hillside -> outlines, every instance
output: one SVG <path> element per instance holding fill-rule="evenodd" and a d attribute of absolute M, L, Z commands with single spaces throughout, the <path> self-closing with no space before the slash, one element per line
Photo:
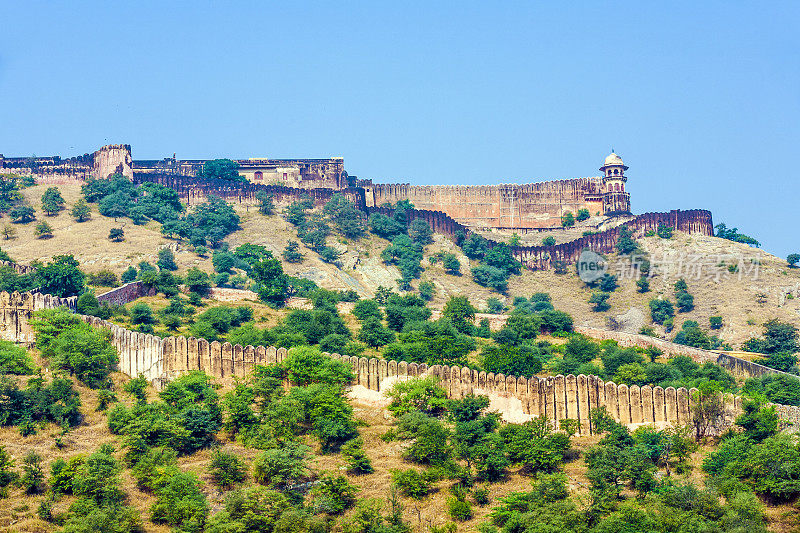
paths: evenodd
<path fill-rule="evenodd" d="M 762 322 L 772 318 L 800 325 L 800 269 L 788 269 L 785 260 L 749 246 L 717 238 L 677 233 L 670 241 L 654 237 L 641 238 L 640 242 L 655 264 L 662 257 L 699 259 L 705 266 L 699 279 L 683 271 L 696 306 L 691 312 L 677 315 L 675 329 L 686 319 L 696 320 L 702 327 L 707 327 L 709 316 L 722 315 L 724 326 L 717 334 L 735 347 L 745 340 L 760 333 Z M 648 301 L 655 296 L 674 298 L 672 286 L 677 279 L 676 275 L 659 274 L 652 278 L 650 293 L 638 293 L 633 279 L 620 279 L 620 287 L 611 295 L 609 311 L 596 313 L 588 302 L 592 289 L 578 279 L 572 270 L 562 276 L 550 271 L 523 271 L 521 276 L 511 276 L 507 295 L 501 295 L 472 281 L 468 268 L 469 260 L 452 241 L 440 235 L 435 235 L 433 244 L 426 247 L 421 280 L 433 282 L 437 290 L 432 306 L 440 308 L 451 295 L 467 295 L 475 306 L 483 309 L 488 298 L 499 297 L 510 306 L 515 296 L 528 296 L 536 292 L 550 292 L 555 307 L 571 314 L 578 324 L 606 328 L 610 317 L 624 318 L 623 328 L 636 333 L 643 323 L 649 323 Z M 43 217 L 54 227 L 54 238 L 34 239 L 33 224 L 17 225 L 16 239 L 1 241 L 0 246 L 21 263 L 47 259 L 56 254 L 72 253 L 89 272 L 109 268 L 120 275 L 128 266 L 143 260 L 154 262 L 159 248 L 168 245 L 176 251 L 175 258 L 181 271 L 193 265 L 212 272 L 210 257 L 202 258 L 191 252 L 189 246 L 163 237 L 157 222 L 137 227 L 127 219 L 114 220 L 99 215 L 94 204 L 92 220 L 78 224 L 64 211 L 53 217 Z M 340 268 L 320 260 L 316 253 L 301 245 L 306 260 L 298 264 L 284 263 L 284 269 L 290 275 L 308 278 L 328 289 L 354 289 L 362 296 L 371 296 L 378 286 L 395 287 L 400 274 L 397 268 L 383 263 L 379 255 L 388 243 L 383 239 L 371 235 L 354 242 L 335 237 L 328 237 L 328 243 L 341 251 Z M 298 240 L 295 228 L 280 215 L 264 217 L 252 206 L 235 205 L 241 219 L 241 229 L 225 239 L 234 247 L 247 242 L 263 245 L 279 257 L 288 240 Z M 447 275 L 440 264 L 430 264 L 430 257 L 440 252 L 453 252 L 462 264 L 462 276 Z M 739 257 L 745 258 L 741 273 L 752 267 L 750 260 L 757 257 L 760 262 L 757 279 L 728 272 L 727 267 L 739 262 Z M 69 207 L 81 195 L 77 185 L 61 185 L 60 189 Z M 44 185 L 24 189 L 24 196 L 38 209 Z M 123 226 L 125 242 L 113 243 L 107 239 L 109 229 Z M 723 274 L 718 281 L 708 274 L 710 266 Z"/>

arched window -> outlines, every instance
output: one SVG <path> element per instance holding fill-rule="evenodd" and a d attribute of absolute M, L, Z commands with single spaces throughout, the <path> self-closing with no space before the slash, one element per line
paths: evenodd
<path fill-rule="evenodd" d="M 258 180 L 262 180 L 263 178 L 263 174 L 261 171 L 257 171 L 254 175 L 254 179 Z"/>
<path fill-rule="evenodd" d="M 618 169 L 614 169 L 614 175 L 618 175 L 619 172 Z"/>
<path fill-rule="evenodd" d="M 615 184 L 615 191 L 618 192 L 620 191 L 620 187 L 619 184 Z"/>

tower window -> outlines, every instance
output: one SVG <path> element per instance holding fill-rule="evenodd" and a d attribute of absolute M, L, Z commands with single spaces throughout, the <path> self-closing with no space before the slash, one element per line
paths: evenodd
<path fill-rule="evenodd" d="M 263 178 L 263 174 L 261 171 L 257 171 L 254 175 L 254 179 L 258 180 L 262 180 Z"/>

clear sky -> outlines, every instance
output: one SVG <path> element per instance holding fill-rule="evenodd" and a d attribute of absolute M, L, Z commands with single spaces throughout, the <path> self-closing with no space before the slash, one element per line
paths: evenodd
<path fill-rule="evenodd" d="M 487 184 L 598 175 L 598 167 L 613 146 L 630 167 L 628 183 L 634 212 L 703 208 L 712 210 L 715 218 L 758 238 L 766 250 L 782 256 L 799 251 L 797 158 L 800 145 L 800 2 L 408 2 L 11 2 L 0 2 L 0 153 L 10 156 L 83 154 L 108 143 L 131 143 L 134 158 L 289 157 L 344 156 L 347 172 L 378 181 L 423 184 Z"/>

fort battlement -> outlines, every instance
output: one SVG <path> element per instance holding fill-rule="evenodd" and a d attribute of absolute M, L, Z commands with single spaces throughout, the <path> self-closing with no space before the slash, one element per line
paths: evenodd
<path fill-rule="evenodd" d="M 624 173 L 628 168 L 616 154 L 612 153 L 605 160 L 601 176 L 543 181 L 525 184 L 417 186 L 406 184 L 378 184 L 348 176 L 342 157 L 282 159 L 258 158 L 236 159 L 240 174 L 250 183 L 311 191 L 360 189 L 365 207 L 372 208 L 404 200 L 411 201 L 418 209 L 443 212 L 462 223 L 474 228 L 538 229 L 559 227 L 563 216 L 585 210 L 592 218 L 631 214 L 630 195 L 624 190 L 627 179 Z M 213 184 L 198 178 L 207 160 L 198 159 L 182 160 L 174 157 L 157 160 L 132 160 L 130 144 L 113 144 L 102 147 L 95 153 L 64 160 L 57 156 L 40 158 L 5 158 L 0 155 L 0 173 L 14 173 L 34 176 L 41 183 L 63 183 L 94 178 L 105 178 L 115 173 L 140 181 L 166 181 L 170 178 L 196 180 L 194 190 L 217 188 L 219 193 L 229 195 L 231 184 Z"/>
<path fill-rule="evenodd" d="M 472 393 L 489 396 L 491 409 L 499 411 L 506 420 L 518 422 L 542 416 L 554 423 L 566 418 L 579 420 L 579 434 L 588 435 L 594 433 L 589 414 L 593 409 L 603 407 L 617 421 L 630 427 L 651 424 L 657 426 L 679 426 L 691 423 L 694 389 L 616 384 L 591 375 L 563 375 L 529 378 L 484 372 L 466 367 L 399 362 L 382 359 L 326 354 L 349 365 L 355 377 L 352 386 L 375 392 L 377 399 L 396 382 L 420 376 L 435 376 L 450 398 L 460 398 Z M 119 370 L 131 377 L 142 375 L 158 387 L 185 373 L 200 370 L 219 380 L 228 381 L 249 376 L 257 365 L 280 364 L 288 355 L 287 349 L 268 346 L 244 346 L 181 336 L 164 338 L 132 331 L 97 317 L 78 315 L 93 327 L 110 330 L 112 342 L 119 354 Z M 40 294 L 0 293 L 0 331 L 4 339 L 29 344 L 34 340 L 28 321 L 33 311 L 64 306 L 74 311 L 75 298 L 64 299 Z M 727 394 L 724 427 L 729 426 L 742 410 L 741 399 Z M 781 420 L 793 425 L 800 422 L 800 407 L 777 405 L 776 409 Z"/>

